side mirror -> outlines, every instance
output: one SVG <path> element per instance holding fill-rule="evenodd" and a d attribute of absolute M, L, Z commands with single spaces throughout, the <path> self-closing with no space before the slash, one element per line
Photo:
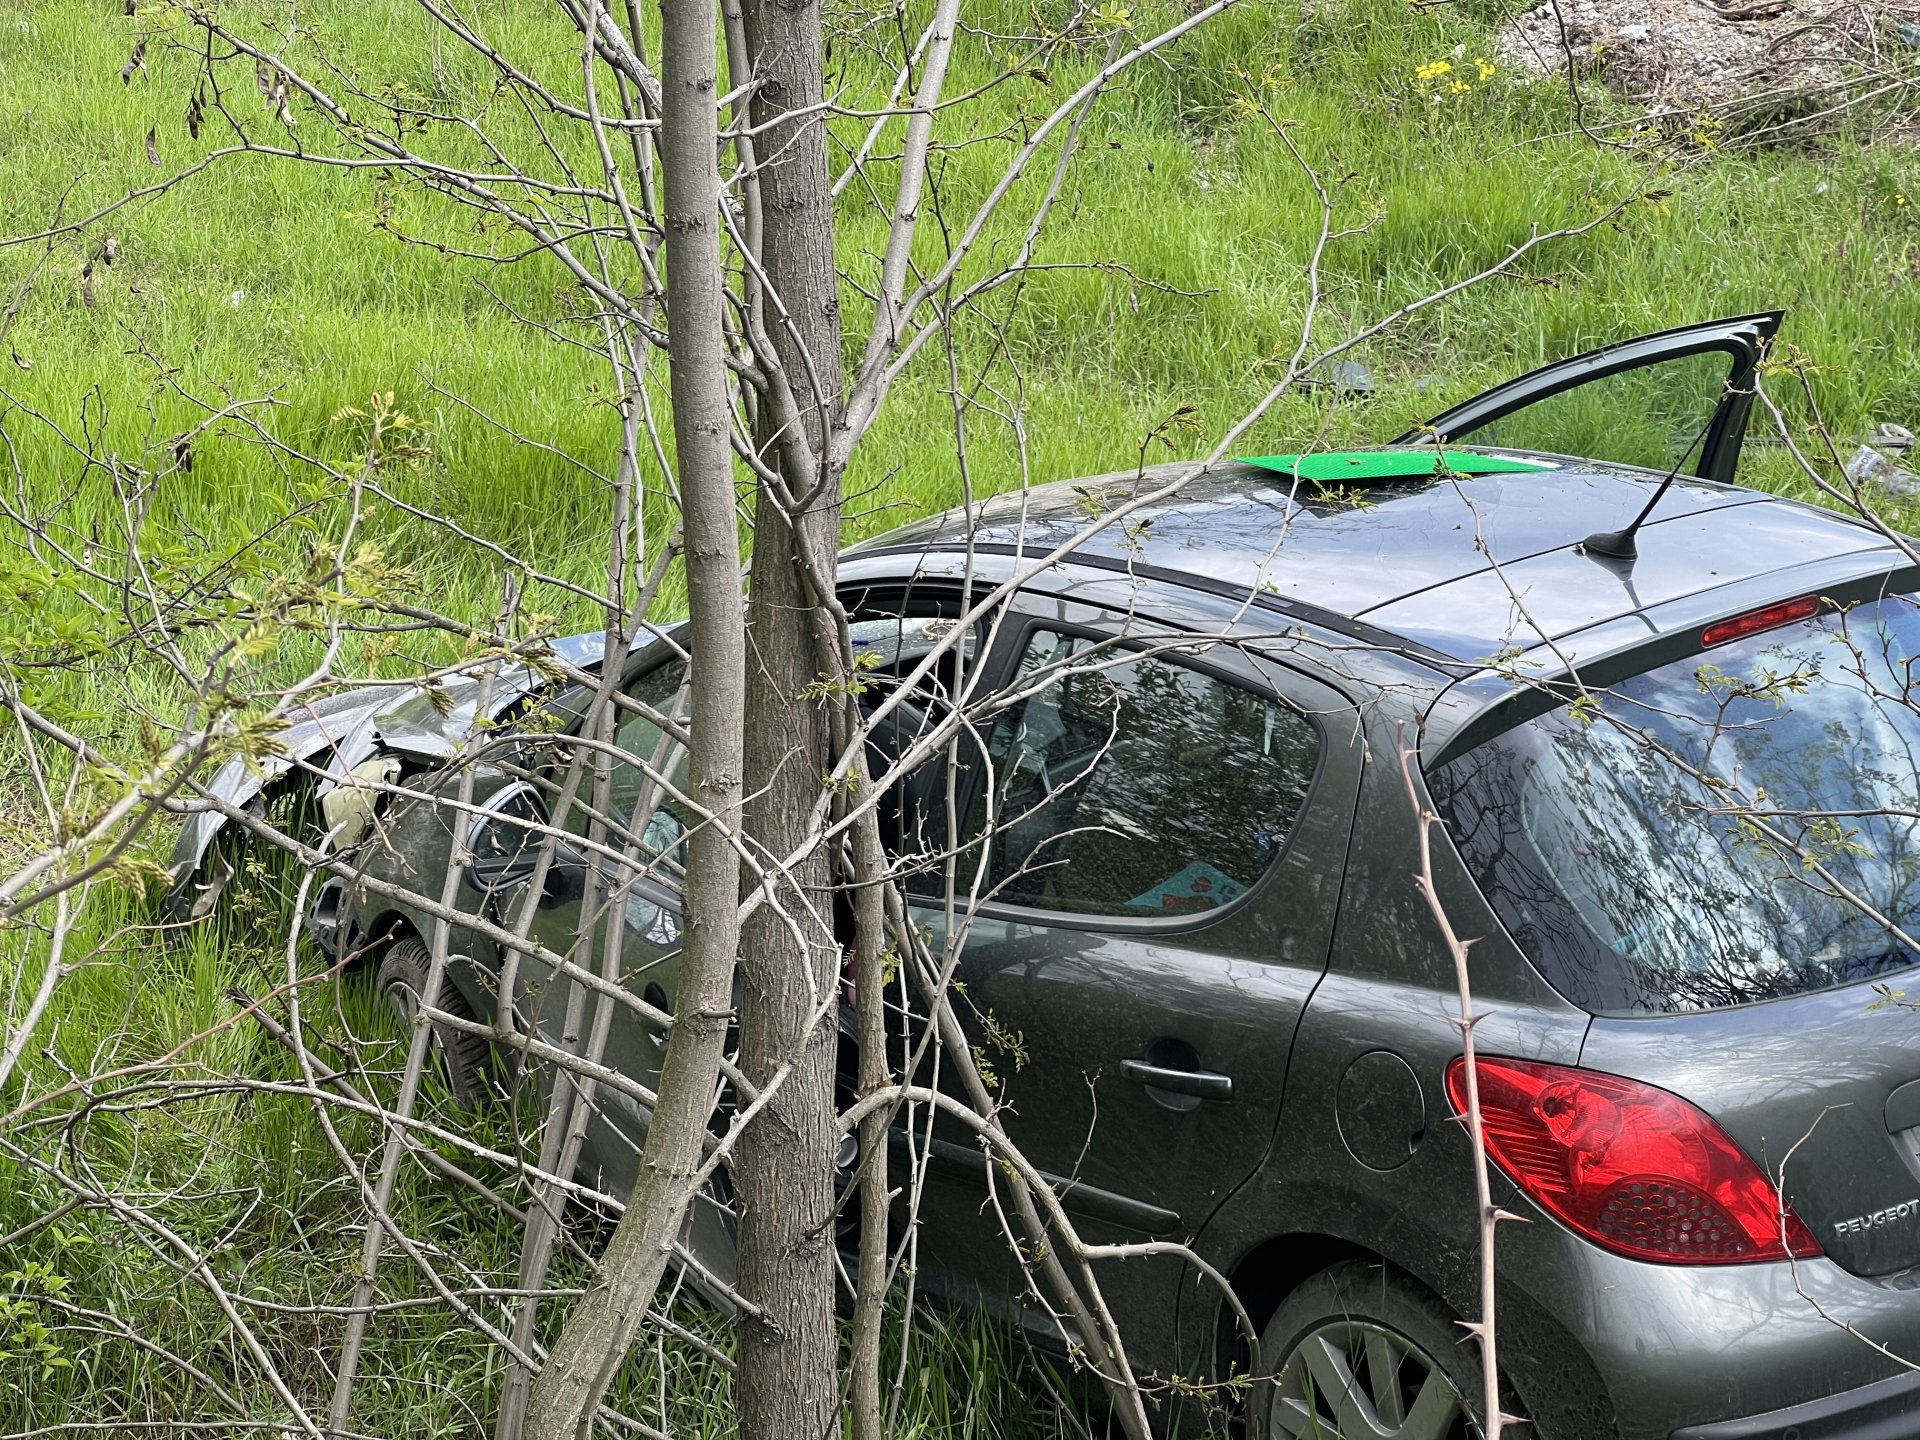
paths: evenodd
<path fill-rule="evenodd" d="M 588 858 L 574 846 L 564 841 L 556 842 L 555 851 L 546 874 L 540 904 L 547 907 L 579 901 L 584 895 Z"/>
<path fill-rule="evenodd" d="M 529 843 L 523 850 L 509 855 L 476 855 L 465 869 L 465 879 L 474 889 L 488 893 L 502 891 L 531 881 L 538 867 L 538 845 Z M 543 907 L 576 901 L 583 897 L 588 863 L 586 856 L 574 845 L 563 840 L 554 842 L 554 853 L 547 869 L 539 902 Z"/>
<path fill-rule="evenodd" d="M 469 834 L 470 858 L 464 870 L 465 882 L 485 895 L 527 883 L 535 876 L 543 845 L 553 844 L 553 855 L 547 867 L 539 904 L 550 906 L 577 900 L 584 894 L 588 857 L 572 842 L 540 833 L 548 823 L 546 807 L 531 785 L 512 785 L 488 802 Z"/>

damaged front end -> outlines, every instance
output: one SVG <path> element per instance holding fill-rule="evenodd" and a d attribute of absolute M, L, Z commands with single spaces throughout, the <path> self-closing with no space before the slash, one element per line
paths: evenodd
<path fill-rule="evenodd" d="M 478 721 L 496 725 L 553 683 L 527 664 L 495 664 L 444 678 L 432 692 L 413 684 L 377 684 L 303 703 L 287 712 L 288 727 L 277 736 L 279 752 L 265 762 L 236 756 L 221 766 L 204 786 L 212 802 L 185 817 L 170 860 L 165 918 L 179 924 L 209 915 L 235 873 L 235 866 L 216 842 L 231 820 L 221 805 L 268 823 L 270 810 L 289 798 L 312 797 L 331 851 L 345 850 L 365 836 L 386 789 L 409 774 L 441 766 L 454 758 Z M 337 876 L 320 884 L 306 916 L 309 932 L 329 958 L 337 958 L 344 882 Z M 594 632 L 552 641 L 550 651 L 573 669 L 590 673 L 598 669 L 605 635 Z"/>

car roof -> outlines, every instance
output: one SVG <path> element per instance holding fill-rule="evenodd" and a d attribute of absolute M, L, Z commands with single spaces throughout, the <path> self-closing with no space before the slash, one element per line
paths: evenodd
<path fill-rule="evenodd" d="M 1026 489 L 927 519 L 856 546 L 851 555 L 966 549 L 1038 558 L 1068 543 L 1094 519 L 1194 474 L 1172 497 L 1148 501 L 1071 548 L 1072 561 L 1239 597 L 1372 640 L 1385 640 L 1452 673 L 1636 616 L 1644 634 L 1664 624 L 1691 623 L 1692 608 L 1672 603 L 1825 561 L 1851 573 L 1887 572 L 1905 563 L 1905 553 L 1874 529 L 1837 514 L 1741 487 L 1685 478 L 1676 480 L 1639 533 L 1639 558 L 1631 567 L 1590 557 L 1576 548 L 1584 536 L 1627 526 L 1664 477 L 1656 472 L 1594 460 L 1480 449 L 1469 452 L 1547 460 L 1549 470 L 1468 476 L 1433 473 L 1331 489 L 1242 462 L 1164 464 Z"/>

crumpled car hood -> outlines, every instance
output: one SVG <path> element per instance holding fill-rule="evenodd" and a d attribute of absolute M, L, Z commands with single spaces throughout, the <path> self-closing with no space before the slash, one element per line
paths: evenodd
<path fill-rule="evenodd" d="M 448 677 L 441 684 L 438 698 L 417 687 L 407 686 L 371 715 L 380 747 L 399 753 L 433 759 L 449 759 L 476 719 L 486 675 L 492 671 L 487 717 L 496 718 L 544 683 L 531 667 L 517 664 L 479 668 L 472 672 Z M 549 647 L 557 657 L 576 668 L 591 671 L 598 667 L 604 648 L 604 633 L 593 632 L 556 639 Z"/>
<path fill-rule="evenodd" d="M 416 685 L 403 683 L 366 686 L 298 705 L 288 713 L 289 726 L 276 737 L 283 752 L 254 765 L 239 756 L 226 762 L 207 783 L 209 792 L 235 808 L 260 810 L 267 787 L 303 763 L 322 767 L 332 774 L 316 777 L 317 796 L 334 788 L 333 775 L 343 775 L 375 755 L 389 753 L 432 762 L 451 758 L 477 717 L 485 678 L 491 673 L 488 718 L 496 718 L 544 683 L 539 673 L 522 663 L 494 664 L 443 679 L 437 699 Z M 214 837 L 228 817 L 211 809 L 187 816 L 172 853 L 167 908 L 171 920 L 194 918 L 210 907 L 225 877 L 195 884 Z M 592 632 L 555 639 L 550 647 L 556 656 L 579 670 L 596 669 L 604 649 L 604 632 Z"/>

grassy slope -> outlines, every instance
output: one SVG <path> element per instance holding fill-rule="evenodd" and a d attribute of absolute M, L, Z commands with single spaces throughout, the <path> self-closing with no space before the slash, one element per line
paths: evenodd
<path fill-rule="evenodd" d="M 1019 397 L 1036 480 L 1126 466 L 1178 406 L 1197 406 L 1201 428 L 1174 438 L 1195 454 L 1262 392 L 1297 335 L 1316 214 L 1310 189 L 1265 122 L 1235 110 L 1236 70 L 1256 70 L 1301 150 L 1328 174 L 1346 174 L 1341 222 L 1378 218 L 1329 254 L 1325 339 L 1489 263 L 1532 229 L 1582 221 L 1633 181 L 1629 162 L 1574 135 L 1560 88 L 1510 89 L 1503 79 L 1435 104 L 1412 81 L 1416 64 L 1490 43 L 1462 6 L 1411 11 L 1399 0 L 1313 6 L 1243 0 L 1241 8 L 1117 88 L 1093 120 L 1042 253 L 1050 261 L 1123 261 L 1152 288 L 1111 269 L 1044 272 L 1027 283 L 995 383 Z M 601 546 L 599 482 L 474 420 L 428 387 L 463 394 L 516 430 L 598 465 L 612 452 L 613 428 L 592 360 L 508 320 L 462 267 L 374 232 L 365 218 L 382 203 L 374 178 L 248 162 L 226 165 L 108 223 L 123 256 L 82 303 L 83 241 L 57 242 L 6 339 L 30 370 L 0 363 L 7 390 L 73 426 L 104 401 L 115 445 L 137 454 L 157 354 L 195 391 L 275 392 L 281 438 L 338 457 L 352 449 L 336 410 L 389 388 L 430 424 L 436 459 L 405 482 L 416 497 L 556 572 L 591 582 Z M 1446 402 L 1559 354 L 1692 319 L 1784 304 L 1792 338 L 1819 362 L 1823 401 L 1843 433 L 1870 419 L 1919 421 L 1920 236 L 1902 194 L 1920 195 L 1920 164 L 1907 152 L 1836 143 L 1814 153 L 1726 154 L 1662 178 L 1668 196 L 1420 319 L 1358 354 L 1387 382 L 1440 378 L 1328 416 L 1310 396 L 1287 402 L 1243 442 L 1246 452 L 1289 450 L 1313 433 L 1381 438 Z M 94 1140 L 123 1183 L 160 1192 L 192 1175 L 198 1199 L 165 1215 L 204 1244 L 223 1239 L 221 1273 L 259 1294 L 339 1300 L 357 1206 L 302 1106 L 224 1096 L 93 1121 Z M 142 140 L 151 125 L 169 165 L 187 162 L 182 61 L 155 48 L 150 75 L 118 80 L 132 34 L 108 0 L 0 0 L 0 234 L 23 231 L 152 179 Z M 157 1055 L 228 1016 L 227 985 L 266 986 L 282 962 L 247 939 L 248 927 L 166 944 L 141 931 L 137 901 L 102 893 L 81 924 L 97 958 L 63 990 L 54 1047 L 78 1065 Z M 74 1302 L 124 1315 L 144 1333 L 226 1371 L 224 1338 L 204 1297 L 107 1224 L 78 1217 L 4 1258 L 50 1265 Z M 379 1434 L 478 1434 L 494 1361 L 436 1310 L 407 1310 L 380 1322 L 361 1423 Z M 0 1360 L 0 1429 L 86 1418 L 217 1413 L 204 1392 L 181 1392 L 160 1363 L 75 1329 L 58 1338 L 75 1369 L 46 1379 L 18 1360 Z M 858 536 L 959 498 L 941 361 L 933 354 L 902 385 L 852 479 L 868 498 L 849 529 Z M 224 442 L 168 486 L 153 524 L 202 556 L 223 553 L 287 506 L 301 484 L 237 442 Z M 917 1434 L 1051 1434 L 1055 1424 L 961 1333 L 932 1347 L 912 1372 Z M 467 96 L 482 78 L 452 54 L 435 74 L 419 13 L 399 0 L 305 5 L 301 21 L 369 75 Z M 483 614 L 494 602 L 486 567 L 422 530 L 382 521 L 380 537 L 438 603 Z M 60 523 L 83 538 L 113 504 L 103 481 L 16 417 L 6 422 L 37 502 L 74 490 Z M 507 1273 L 511 1238 L 437 1187 L 409 1175 L 403 1207 L 478 1269 Z M 106 665 L 51 685 L 90 695 L 102 743 L 125 742 L 132 710 L 166 703 L 153 677 Z M 300 1393 L 323 1398 L 333 1325 L 263 1313 L 260 1325 Z M 571 43 L 527 0 L 479 6 L 487 25 L 543 46 L 563 84 Z M 1064 94 L 1077 72 L 1066 64 L 994 93 L 977 125 L 989 129 Z M 1017 484 L 1020 458 L 1005 425 L 978 413 L 969 424 L 977 484 Z M 722 1382 L 690 1352 L 669 1351 L 686 1434 L 725 1424 L 698 1404 Z M 1005 146 L 981 145 L 950 160 L 942 200 L 959 215 L 1005 159 Z M 209 1068 L 285 1074 L 285 1059 L 236 1029 L 196 1051 Z M 524 264 L 499 279 L 513 303 L 545 319 L 561 314 L 565 288 L 552 270 Z M 50 1187 L 0 1167 L 0 1235 L 55 1201 Z M 322 1034 L 377 1032 L 364 995 L 349 986 L 338 1010 L 316 1001 Z M 0 851 L 30 842 L 15 776 L 0 776 Z M 881 234 L 871 217 L 849 211 L 844 251 L 854 264 Z M 0 295 L 10 302 L 34 256 L 0 251 Z M 0 969 L 33 973 L 33 941 L 15 932 Z M 160 435 L 184 424 L 187 406 L 163 398 Z M 288 564 L 289 540 L 260 548 L 257 566 Z M 955 87 L 983 77 L 991 60 L 968 54 Z M 0 1348 L 18 1337 L 18 1316 L 0 1319 Z M 858 91 L 872 80 L 849 60 L 843 78 Z M 431 223 L 402 195 L 402 220 Z"/>

